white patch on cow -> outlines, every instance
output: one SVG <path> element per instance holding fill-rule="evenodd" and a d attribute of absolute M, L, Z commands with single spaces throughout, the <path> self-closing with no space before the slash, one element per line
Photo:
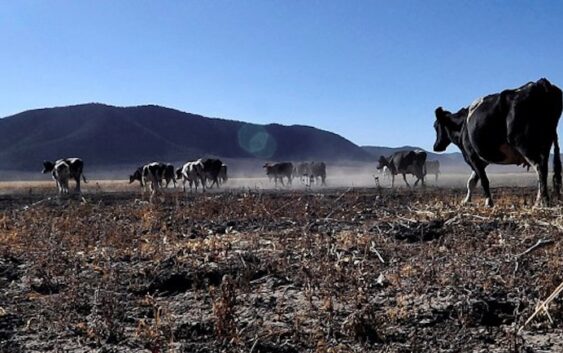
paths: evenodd
<path fill-rule="evenodd" d="M 198 186 L 201 181 L 203 190 L 205 190 L 205 182 L 204 165 L 201 158 L 196 161 L 190 162 L 185 163 L 181 169 L 181 173 L 183 186 L 183 190 L 186 191 L 185 185 L 187 181 L 189 185 L 191 191 L 193 186 L 195 186 L 195 190 L 197 191 Z"/>
<path fill-rule="evenodd" d="M 63 160 L 58 160 L 55 164 L 52 173 L 53 178 L 56 182 L 59 194 L 69 194 L 68 182 L 70 177 L 70 168 L 68 164 Z"/>
<path fill-rule="evenodd" d="M 469 106 L 468 110 L 467 121 L 471 118 L 473 113 L 478 109 L 483 102 L 484 101 L 484 97 L 480 97 L 482 98 L 477 99 Z"/>

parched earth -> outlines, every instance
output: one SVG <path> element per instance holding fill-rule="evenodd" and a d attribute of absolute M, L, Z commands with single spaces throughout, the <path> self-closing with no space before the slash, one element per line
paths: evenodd
<path fill-rule="evenodd" d="M 538 303 L 546 298 L 563 282 L 563 207 L 532 209 L 533 189 L 495 188 L 496 207 L 484 208 L 479 197 L 473 205 L 459 206 L 464 190 L 429 188 L 425 190 L 347 189 L 276 191 L 244 190 L 185 195 L 171 191 L 151 205 L 137 193 L 123 192 L 86 194 L 84 198 L 59 199 L 48 195 L 14 194 L 0 196 L 0 352 L 477 352 L 563 352 L 563 298 L 559 297 L 548 305 L 549 318 L 543 312 L 519 331 Z"/>

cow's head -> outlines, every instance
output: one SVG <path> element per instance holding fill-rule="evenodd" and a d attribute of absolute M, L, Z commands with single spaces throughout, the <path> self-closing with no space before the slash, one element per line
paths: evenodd
<path fill-rule="evenodd" d="M 377 169 L 380 170 L 382 169 L 389 164 L 388 160 L 384 156 L 380 156 L 379 160 L 378 161 Z"/>
<path fill-rule="evenodd" d="M 181 179 L 182 177 L 182 167 L 181 167 L 177 169 L 175 173 L 176 173 L 176 179 Z"/>
<path fill-rule="evenodd" d="M 43 161 L 43 168 L 42 173 L 47 173 L 53 171 L 54 167 L 54 163 L 50 161 Z"/>
<path fill-rule="evenodd" d="M 434 127 L 436 131 L 436 140 L 433 147 L 434 151 L 439 152 L 444 152 L 451 142 L 447 129 L 450 123 L 451 119 L 451 113 L 447 111 L 444 111 L 442 107 L 439 107 L 435 110 L 436 120 L 434 123 Z"/>
<path fill-rule="evenodd" d="M 142 172 L 142 168 L 138 168 L 133 174 L 134 175 L 130 175 L 129 182 L 130 184 L 137 180 L 139 180 L 141 183 L 142 185 L 142 175 L 141 177 Z"/>

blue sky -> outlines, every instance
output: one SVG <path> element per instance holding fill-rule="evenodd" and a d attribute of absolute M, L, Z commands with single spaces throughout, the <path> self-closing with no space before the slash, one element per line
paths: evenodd
<path fill-rule="evenodd" d="M 124 106 L 146 104 L 157 104 L 204 115 L 262 123 L 305 124 L 336 132 L 358 144 L 398 146 L 408 144 L 431 148 L 434 140 L 433 111 L 439 104 L 452 111 L 468 105 L 477 97 L 544 77 L 563 87 L 563 2 L 551 1 L 272 1 L 268 0 L 212 1 L 54 1 L 4 1 L 0 5 L 0 117 L 30 109 L 93 102 Z"/>

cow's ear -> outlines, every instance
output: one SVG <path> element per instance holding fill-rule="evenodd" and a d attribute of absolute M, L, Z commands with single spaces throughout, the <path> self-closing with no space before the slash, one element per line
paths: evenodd
<path fill-rule="evenodd" d="M 443 108 L 442 107 L 438 107 L 435 111 L 435 115 L 438 122 L 443 123 L 445 123 L 447 120 L 447 112 L 443 110 Z"/>

